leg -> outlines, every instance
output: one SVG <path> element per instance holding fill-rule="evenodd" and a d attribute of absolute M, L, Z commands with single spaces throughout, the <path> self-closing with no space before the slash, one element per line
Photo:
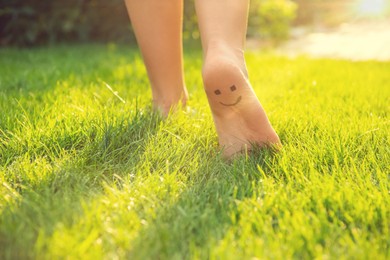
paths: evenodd
<path fill-rule="evenodd" d="M 246 149 L 252 144 L 262 145 L 277 144 L 281 143 L 278 136 L 272 127 L 248 80 L 243 50 L 245 41 L 249 0 L 196 0 L 196 9 L 198 17 L 204 55 L 203 76 L 204 86 L 212 113 L 220 144 L 226 157 L 230 157 L 236 153 Z"/>
<path fill-rule="evenodd" d="M 172 0 L 168 1 L 154 0 L 125 0 L 127 8 L 144 61 L 148 74 L 152 89 L 154 107 L 158 109 L 166 116 L 172 107 L 181 102 L 184 106 L 187 99 L 187 92 L 184 81 L 182 55 L 182 42 L 181 38 L 182 30 L 182 16 L 183 4 L 182 0 Z"/>

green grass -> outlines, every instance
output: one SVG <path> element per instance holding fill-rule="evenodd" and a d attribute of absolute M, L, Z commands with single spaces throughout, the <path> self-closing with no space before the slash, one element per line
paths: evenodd
<path fill-rule="evenodd" d="M 181 259 L 185 258 L 250 259 L 254 257 L 270 259 L 307 258 L 388 259 L 390 255 L 390 157 L 389 134 L 390 63 L 317 60 L 302 57 L 293 59 L 262 53 L 247 53 L 251 81 L 284 145 L 284 149 L 276 155 L 260 150 L 255 155 L 243 156 L 230 163 L 224 162 L 217 147 L 217 139 L 200 78 L 201 56 L 200 51 L 186 50 L 185 63 L 186 81 L 190 94 L 189 108 L 172 115 L 165 120 L 152 113 L 149 105 L 151 96 L 143 63 L 136 49 L 115 46 L 86 45 L 82 46 L 64 46 L 33 50 L 0 49 L 0 258 L 27 258 L 48 259 L 59 258 L 100 259 Z M 107 82 L 125 102 L 114 95 L 102 82 Z"/>

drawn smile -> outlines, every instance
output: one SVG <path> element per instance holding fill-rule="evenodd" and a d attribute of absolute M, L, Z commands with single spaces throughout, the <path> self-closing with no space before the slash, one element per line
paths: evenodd
<path fill-rule="evenodd" d="M 225 106 L 234 106 L 238 104 L 241 100 L 242 96 L 239 96 L 236 101 L 236 102 L 231 104 L 227 104 L 220 102 L 219 103 Z"/>

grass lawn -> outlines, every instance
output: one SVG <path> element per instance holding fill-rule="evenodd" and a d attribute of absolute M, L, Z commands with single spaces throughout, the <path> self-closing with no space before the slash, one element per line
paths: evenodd
<path fill-rule="evenodd" d="M 263 151 L 238 158 L 230 163 L 224 162 L 217 147 L 217 139 L 200 76 L 201 52 L 187 49 L 185 59 L 186 82 L 190 93 L 189 108 L 173 114 L 164 120 L 150 111 L 151 94 L 142 61 L 136 49 L 110 45 L 80 45 L 27 50 L 0 49 L 0 259 L 10 258 L 151 259 L 209 258 L 214 259 L 250 259 L 254 257 L 270 259 L 307 258 L 390 259 L 390 105 L 390 63 L 370 62 L 353 62 L 324 59 L 316 60 L 302 57 L 293 59 L 255 52 L 247 54 L 250 77 L 255 89 L 284 145 L 284 149 L 276 155 Z M 105 86 L 104 81 L 112 87 L 112 91 Z"/>

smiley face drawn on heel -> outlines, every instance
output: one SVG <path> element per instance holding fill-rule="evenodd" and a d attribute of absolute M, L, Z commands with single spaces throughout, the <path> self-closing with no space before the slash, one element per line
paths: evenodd
<path fill-rule="evenodd" d="M 241 95 L 237 97 L 236 101 L 232 103 L 228 103 L 220 102 L 219 103 L 225 106 L 234 106 L 236 105 L 241 101 L 242 97 Z M 233 85 L 229 88 L 231 92 L 233 92 L 237 90 L 237 87 L 234 85 Z M 222 94 L 221 90 L 218 89 L 214 91 L 215 96 L 216 95 L 220 95 Z"/>

